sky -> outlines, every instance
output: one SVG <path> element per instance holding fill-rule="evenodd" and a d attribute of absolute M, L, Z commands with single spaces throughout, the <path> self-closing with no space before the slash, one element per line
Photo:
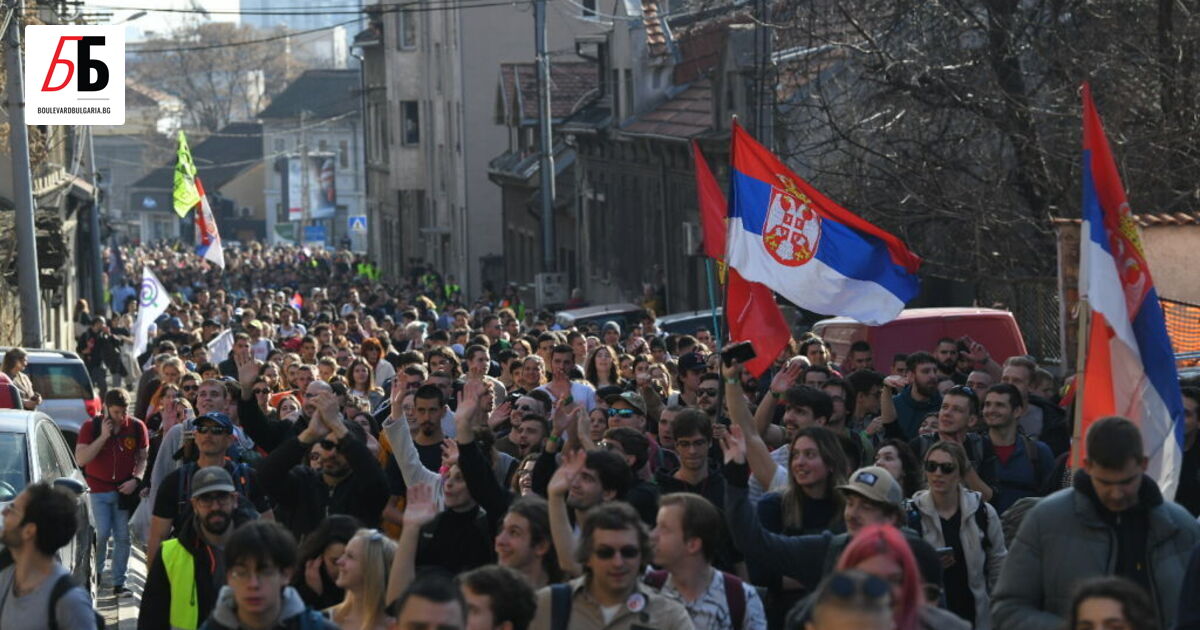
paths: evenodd
<path fill-rule="evenodd" d="M 190 0 L 85 0 L 85 12 L 111 12 L 113 16 L 108 23 L 113 24 L 121 22 L 138 11 L 137 7 L 144 7 L 148 14 L 126 24 L 126 37 L 128 42 L 135 42 L 146 38 L 148 32 L 164 33 L 179 27 L 191 21 L 200 21 L 206 19 L 202 15 L 191 13 L 177 13 L 148 10 L 152 8 L 169 8 L 186 9 L 192 6 Z M 209 11 L 236 11 L 239 6 L 239 0 L 195 0 L 196 4 Z M 209 20 L 225 22 L 238 22 L 238 16 L 230 14 L 212 14 Z M 112 7 L 131 7 L 127 9 L 112 9 Z"/>

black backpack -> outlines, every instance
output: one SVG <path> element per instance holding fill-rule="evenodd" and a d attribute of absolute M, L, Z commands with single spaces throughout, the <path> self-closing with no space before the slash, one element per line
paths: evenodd
<path fill-rule="evenodd" d="M 48 626 L 49 630 L 58 630 L 56 615 L 56 606 L 59 599 L 68 592 L 75 588 L 81 588 L 74 581 L 71 575 L 67 574 L 59 577 L 54 584 L 49 597 L 48 614 Z M 95 617 L 96 629 L 103 630 L 106 628 L 106 623 L 103 617 L 93 608 L 92 611 Z"/>
<path fill-rule="evenodd" d="M 259 515 L 249 498 L 251 485 L 250 476 L 251 467 L 243 462 L 234 462 L 226 458 L 224 468 L 230 472 L 238 499 L 238 504 L 235 510 L 235 519 L 239 522 L 256 519 Z M 173 527 L 178 532 L 192 515 L 192 509 L 190 499 L 190 488 L 192 479 L 198 468 L 196 462 L 190 461 L 182 464 L 178 470 L 178 508 Z"/>
<path fill-rule="evenodd" d="M 974 515 L 976 523 L 981 533 L 981 542 L 985 553 L 990 551 L 991 542 L 988 536 L 988 524 L 990 520 L 987 509 L 987 504 L 981 501 L 979 508 L 975 511 Z M 915 532 L 919 538 L 923 538 L 923 525 L 920 512 L 916 507 L 914 501 L 909 501 L 906 512 L 906 521 L 907 527 Z"/>

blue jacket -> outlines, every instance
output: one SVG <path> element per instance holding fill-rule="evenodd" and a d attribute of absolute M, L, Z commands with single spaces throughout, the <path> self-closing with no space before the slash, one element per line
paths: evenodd
<path fill-rule="evenodd" d="M 897 437 L 908 441 L 917 437 L 920 424 L 927 413 L 939 411 L 942 402 L 940 394 L 936 394 L 928 400 L 923 402 L 915 401 L 911 395 L 911 384 L 893 397 L 893 401 L 898 421 L 887 426 L 885 430 L 887 437 Z"/>
<path fill-rule="evenodd" d="M 1018 435 L 1015 445 L 1015 451 L 1006 464 L 995 456 L 996 478 L 997 483 L 993 485 L 995 493 L 991 501 L 997 512 L 1002 514 L 1009 507 L 1019 499 L 1031 496 L 1044 496 L 1045 481 L 1055 468 L 1055 460 L 1050 448 L 1042 441 L 1032 440 L 1037 450 L 1036 457 L 1039 463 L 1036 467 L 1028 452 L 1025 439 L 1022 435 Z"/>

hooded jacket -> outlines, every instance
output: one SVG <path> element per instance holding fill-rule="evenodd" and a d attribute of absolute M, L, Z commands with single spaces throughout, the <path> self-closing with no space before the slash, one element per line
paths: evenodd
<path fill-rule="evenodd" d="M 316 611 L 308 607 L 294 588 L 288 586 L 283 589 L 279 616 L 272 628 L 276 630 L 336 630 L 337 626 Z M 228 586 L 221 588 L 216 605 L 210 618 L 201 626 L 199 630 L 239 630 L 241 627 L 237 618 L 236 603 L 232 589 Z"/>
<path fill-rule="evenodd" d="M 215 605 L 217 594 L 213 581 L 213 575 L 217 565 L 215 555 L 221 551 L 211 548 L 203 539 L 196 525 L 196 519 L 192 518 L 185 523 L 176 538 L 193 559 L 198 617 L 197 622 L 204 620 Z M 160 550 L 149 570 L 143 592 L 137 626 L 138 630 L 158 630 L 170 627 L 171 597 L 171 585 L 164 562 L 164 555 Z M 230 522 L 231 529 L 240 523 Z"/>
<path fill-rule="evenodd" d="M 966 562 L 968 586 L 975 600 L 975 630 L 991 630 L 993 626 L 990 613 L 990 593 L 998 580 L 1007 553 L 1001 520 L 993 507 L 983 501 L 980 493 L 959 486 L 959 512 L 960 523 L 959 536 Z M 915 494 L 912 502 L 920 516 L 923 539 L 936 548 L 946 546 L 939 515 L 928 490 L 922 490 Z M 987 532 L 981 532 L 976 514 L 977 510 L 987 510 Z"/>
<path fill-rule="evenodd" d="M 995 627 L 1004 629 L 1039 630 L 1059 630 L 1069 615 L 1073 592 L 1082 580 L 1098 576 L 1119 575 L 1137 580 L 1135 576 L 1122 573 L 1119 568 L 1132 560 L 1144 567 L 1144 577 L 1158 612 L 1160 628 L 1174 627 L 1180 596 L 1179 586 L 1185 577 L 1191 552 L 1200 541 L 1200 525 L 1184 508 L 1164 500 L 1155 482 L 1147 476 L 1143 478 L 1136 506 L 1122 513 L 1110 513 L 1101 506 L 1088 476 L 1080 470 L 1075 476 L 1073 487 L 1059 491 L 1043 499 L 1027 513 L 1013 541 L 993 594 L 992 616 Z M 1142 511 L 1141 531 L 1134 531 L 1125 524 L 1134 511 Z M 1139 538 L 1140 558 L 1131 558 L 1136 552 L 1117 543 L 1131 538 Z"/>

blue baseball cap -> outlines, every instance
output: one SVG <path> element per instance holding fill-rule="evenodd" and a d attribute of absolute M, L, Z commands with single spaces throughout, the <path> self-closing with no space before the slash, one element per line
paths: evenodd
<path fill-rule="evenodd" d="M 198 424 L 202 421 L 207 420 L 215 423 L 223 427 L 232 432 L 234 427 L 234 423 L 228 415 L 220 412 L 209 412 L 209 413 L 202 415 L 195 419 L 195 424 Z"/>

